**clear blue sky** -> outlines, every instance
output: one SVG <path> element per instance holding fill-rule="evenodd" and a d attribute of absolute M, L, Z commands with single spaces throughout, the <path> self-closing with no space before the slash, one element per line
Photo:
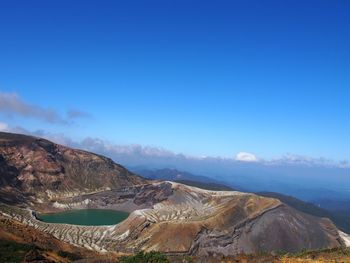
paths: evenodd
<path fill-rule="evenodd" d="M 163 1 L 13 1 L 1 1 L 0 8 L 0 91 L 15 92 L 25 103 L 55 110 L 62 114 L 71 108 L 91 113 L 94 117 L 79 120 L 73 125 L 52 124 L 34 118 L 12 117 L 0 113 L 0 120 L 13 126 L 18 125 L 31 130 L 42 129 L 52 132 L 60 132 L 77 139 L 87 136 L 99 137 L 118 143 L 135 143 L 160 146 L 178 152 L 195 155 L 231 156 L 240 151 L 249 151 L 266 158 L 292 153 L 317 157 L 322 156 L 335 159 L 350 159 L 350 1 L 297 0 L 289 1 L 232 1 Z"/>

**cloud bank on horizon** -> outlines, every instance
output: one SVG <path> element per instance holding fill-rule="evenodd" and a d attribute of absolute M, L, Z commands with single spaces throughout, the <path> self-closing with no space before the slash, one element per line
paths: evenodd
<path fill-rule="evenodd" d="M 346 168 L 350 167 L 349 160 L 337 161 L 331 160 L 323 157 L 319 158 L 314 158 L 301 155 L 291 154 L 286 154 L 277 158 L 271 159 L 265 159 L 249 152 L 241 151 L 231 158 L 217 157 L 212 157 L 208 156 L 204 157 L 191 156 L 184 153 L 176 153 L 160 147 L 144 146 L 139 144 L 125 145 L 116 144 L 109 141 L 98 138 L 88 137 L 75 140 L 63 133 L 54 133 L 39 129 L 32 131 L 20 126 L 12 126 L 5 122 L 0 122 L 0 131 L 20 133 L 46 138 L 55 142 L 65 145 L 103 154 L 117 160 L 121 160 L 127 165 L 147 165 L 149 162 L 155 166 L 163 166 L 167 164 L 171 165 L 172 161 L 195 160 L 207 161 L 210 160 L 217 160 L 235 163 L 257 163 L 265 165 L 298 165 L 331 167 Z M 72 124 L 74 120 L 81 118 L 90 118 L 92 114 L 76 109 L 70 109 L 66 111 L 66 116 L 61 116 L 57 111 L 28 103 L 22 100 L 16 93 L 0 92 L 0 113 L 11 116 L 18 116 L 31 119 L 38 119 L 45 123 L 58 124 L 63 125 Z"/>
<path fill-rule="evenodd" d="M 246 152 L 239 152 L 232 158 L 206 156 L 204 157 L 191 156 L 181 153 L 176 153 L 161 147 L 147 146 L 137 144 L 125 145 L 116 144 L 112 142 L 99 138 L 87 137 L 77 141 L 62 133 L 52 133 L 42 130 L 30 131 L 22 127 L 12 127 L 5 123 L 0 121 L 0 131 L 25 134 L 38 137 L 43 137 L 56 143 L 105 155 L 117 161 L 122 160 L 121 164 L 132 166 L 152 165 L 156 168 L 162 168 L 167 166 L 165 164 L 172 165 L 173 161 L 179 162 L 186 160 L 191 160 L 207 162 L 213 162 L 211 161 L 238 163 L 256 164 L 260 164 L 268 166 L 281 165 L 308 166 L 346 168 L 350 168 L 350 162 L 346 160 L 339 162 L 325 158 L 313 158 L 301 155 L 289 154 L 284 155 L 278 158 L 270 159 L 266 159 L 258 157 L 252 153 Z"/>

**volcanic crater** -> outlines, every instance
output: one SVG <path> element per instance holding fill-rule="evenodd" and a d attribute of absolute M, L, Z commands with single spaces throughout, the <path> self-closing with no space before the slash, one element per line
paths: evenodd
<path fill-rule="evenodd" d="M 345 246 L 348 236 L 338 230 L 329 219 L 316 217 L 297 211 L 276 199 L 264 197 L 253 194 L 234 191 L 211 191 L 168 181 L 155 181 L 147 180 L 130 172 L 122 166 L 105 157 L 84 151 L 72 149 L 40 138 L 0 132 L 0 217 L 28 226 L 69 244 L 95 251 L 133 253 L 142 250 L 148 251 L 155 250 L 174 255 L 191 255 L 206 256 L 233 255 L 244 253 L 270 252 L 283 250 L 293 252 L 305 249 L 331 248 Z M 86 208 L 103 209 L 111 209 L 131 213 L 126 219 L 118 224 L 109 226 L 88 226 L 46 223 L 37 219 L 36 214 Z"/>

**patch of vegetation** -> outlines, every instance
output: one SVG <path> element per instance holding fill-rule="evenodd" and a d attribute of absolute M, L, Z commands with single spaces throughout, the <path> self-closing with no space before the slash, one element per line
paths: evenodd
<path fill-rule="evenodd" d="M 34 248 L 34 246 L 29 244 L 23 244 L 11 241 L 4 240 L 0 240 L 0 262 L 14 263 L 21 262 L 24 258 L 24 257 L 30 250 Z"/>
<path fill-rule="evenodd" d="M 129 256 L 125 256 L 121 257 L 118 263 L 168 263 L 170 262 L 166 256 L 163 253 L 159 252 L 152 251 L 150 252 L 145 252 L 141 251 L 136 254 L 137 255 Z"/>
<path fill-rule="evenodd" d="M 292 254 L 291 256 L 294 257 L 298 258 L 307 256 L 309 254 L 312 252 L 312 250 L 304 249 L 300 251 Z M 316 253 L 318 252 L 316 251 L 315 251 L 313 252 Z M 322 251 L 318 251 L 319 252 L 320 252 Z"/>
<path fill-rule="evenodd" d="M 82 257 L 76 254 L 70 253 L 71 252 L 62 251 L 58 251 L 57 254 L 61 257 L 67 258 L 68 259 L 72 261 L 78 260 L 83 258 Z"/>
<path fill-rule="evenodd" d="M 332 248 L 328 249 L 328 248 L 316 250 L 309 250 L 305 249 L 299 252 L 291 254 L 290 257 L 301 258 L 309 256 L 320 255 L 325 254 L 325 255 L 344 256 L 350 256 L 350 248 L 346 248 L 338 247 L 336 248 Z"/>
<path fill-rule="evenodd" d="M 185 256 L 184 258 L 184 262 L 187 263 L 193 263 L 194 261 L 194 259 L 190 256 Z"/>
<path fill-rule="evenodd" d="M 274 252 L 275 255 L 280 256 L 288 255 L 290 253 L 284 250 L 278 250 Z"/>

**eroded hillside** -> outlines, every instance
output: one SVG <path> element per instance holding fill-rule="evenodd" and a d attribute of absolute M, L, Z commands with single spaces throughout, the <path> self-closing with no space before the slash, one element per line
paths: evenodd
<path fill-rule="evenodd" d="M 86 193 L 96 192 L 111 189 L 117 189 L 138 184 L 145 183 L 146 180 L 131 173 L 123 167 L 113 162 L 112 160 L 102 156 L 87 152 L 73 149 L 53 143 L 44 139 L 23 135 L 6 133 L 0 132 L 0 201 L 8 203 L 21 204 L 33 201 L 34 203 L 41 199 L 50 199 L 62 196 L 74 196 Z"/>

